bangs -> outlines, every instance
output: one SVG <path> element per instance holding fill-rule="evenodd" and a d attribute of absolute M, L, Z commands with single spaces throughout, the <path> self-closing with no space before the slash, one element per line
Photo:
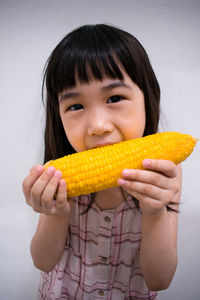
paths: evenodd
<path fill-rule="evenodd" d="M 88 83 L 93 79 L 101 81 L 106 78 L 109 78 L 123 80 L 123 74 L 119 67 L 121 63 L 119 59 L 118 49 L 119 45 L 119 41 L 116 36 L 105 34 L 104 31 L 97 27 L 92 27 L 89 25 L 80 28 L 79 31 L 73 32 L 66 36 L 55 49 L 49 59 L 52 65 L 49 69 L 46 75 L 47 82 L 51 83 L 50 90 L 57 94 L 61 93 L 65 89 L 76 87 L 77 80 L 81 83 Z"/>

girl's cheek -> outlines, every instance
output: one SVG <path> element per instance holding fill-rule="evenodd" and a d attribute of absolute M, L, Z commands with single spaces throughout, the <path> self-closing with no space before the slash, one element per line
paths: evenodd
<path fill-rule="evenodd" d="M 85 147 L 84 142 L 84 138 L 83 131 L 77 126 L 77 127 L 75 126 L 66 130 L 65 128 L 65 133 L 67 138 L 69 142 L 76 152 L 80 152 L 86 150 Z"/>

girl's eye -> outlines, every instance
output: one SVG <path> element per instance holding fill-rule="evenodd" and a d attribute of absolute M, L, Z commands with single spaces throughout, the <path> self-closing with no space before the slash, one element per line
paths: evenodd
<path fill-rule="evenodd" d="M 116 103 L 124 99 L 122 98 L 124 97 L 117 95 L 113 95 L 115 96 L 111 96 L 107 101 L 107 103 Z"/>
<path fill-rule="evenodd" d="M 74 111 L 79 110 L 83 108 L 83 105 L 79 104 L 74 104 L 76 105 L 72 105 L 66 110 L 70 111 Z"/>

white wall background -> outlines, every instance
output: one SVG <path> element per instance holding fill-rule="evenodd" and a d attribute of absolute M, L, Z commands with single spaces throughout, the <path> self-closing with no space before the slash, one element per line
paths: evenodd
<path fill-rule="evenodd" d="M 36 299 L 36 291 L 40 273 L 33 267 L 29 251 L 29 244 L 37 223 L 38 218 L 25 203 L 21 187 L 22 181 L 28 172 L 31 166 L 42 162 L 43 154 L 43 113 L 40 95 L 41 91 L 42 71 L 47 57 L 64 35 L 76 27 L 88 23 L 106 23 L 118 26 L 132 33 L 142 42 L 148 53 L 161 86 L 162 96 L 162 106 L 165 117 L 165 121 L 162 130 L 175 130 L 191 134 L 200 139 L 200 0 L 189 0 L 147 1 L 115 0 L 105 1 L 80 0 L 38 1 L 22 0 L 16 1 L 0 0 L 0 141 L 1 173 L 0 182 L 1 186 L 0 211 L 0 300 L 31 300 Z M 200 149 L 199 144 L 192 155 L 183 165 L 183 181 L 182 204 L 179 222 L 179 264 L 172 284 L 168 290 L 160 293 L 160 300 L 174 299 L 189 300 L 197 300 L 200 296 L 200 263 L 199 259 L 200 247 L 199 231 L 200 209 L 199 189 L 200 171 Z"/>

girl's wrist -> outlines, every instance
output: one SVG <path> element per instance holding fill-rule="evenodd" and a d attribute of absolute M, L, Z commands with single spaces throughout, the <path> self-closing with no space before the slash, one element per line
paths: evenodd
<path fill-rule="evenodd" d="M 161 217 L 166 216 L 167 212 L 167 208 L 165 206 L 164 208 L 156 212 L 150 212 L 142 211 L 142 218 L 155 220 L 158 219 L 163 218 Z"/>
<path fill-rule="evenodd" d="M 63 215 L 53 215 L 41 214 L 44 216 L 43 219 L 44 220 L 46 220 L 44 221 L 52 224 L 50 225 L 60 226 L 60 225 L 64 226 L 62 225 L 67 225 L 69 221 L 69 216 Z"/>

